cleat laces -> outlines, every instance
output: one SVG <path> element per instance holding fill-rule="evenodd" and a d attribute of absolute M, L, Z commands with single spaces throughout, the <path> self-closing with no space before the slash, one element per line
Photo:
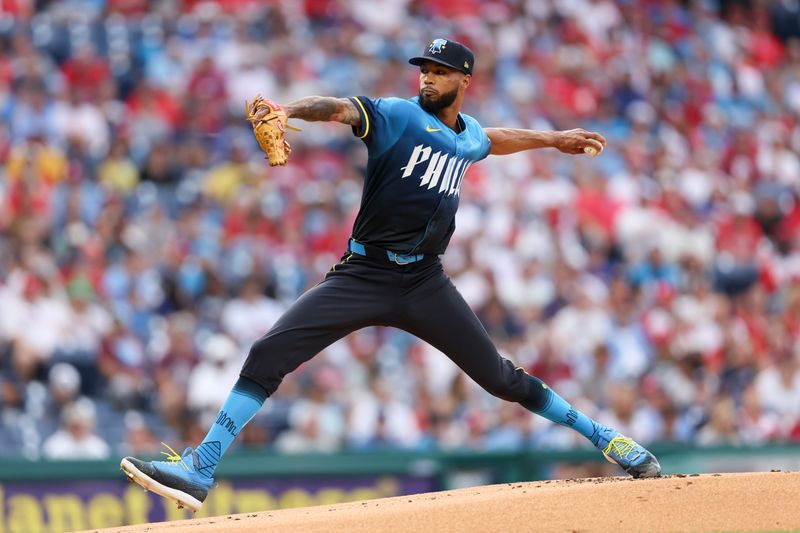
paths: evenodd
<path fill-rule="evenodd" d="M 608 456 L 610 454 L 625 460 L 633 460 L 637 458 L 640 452 L 637 449 L 637 447 L 634 443 L 632 438 L 619 435 L 609 442 L 607 446 L 603 451 L 604 454 Z M 635 454 L 634 456 L 629 458 L 631 454 Z"/>
<path fill-rule="evenodd" d="M 160 452 L 162 455 L 166 456 L 166 460 L 160 462 L 175 466 L 178 462 L 186 471 L 190 471 L 190 469 L 181 456 L 171 447 L 167 444 L 163 442 L 160 443 L 168 449 L 169 453 L 164 451 Z"/>

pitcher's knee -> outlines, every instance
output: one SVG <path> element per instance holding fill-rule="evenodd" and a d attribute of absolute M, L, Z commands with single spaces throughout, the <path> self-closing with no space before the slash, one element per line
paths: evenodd
<path fill-rule="evenodd" d="M 479 383 L 485 390 L 494 396 L 502 399 L 508 401 L 516 402 L 520 401 L 520 396 L 519 387 L 512 382 L 506 380 L 496 379 L 498 380 L 482 381 Z"/>
<path fill-rule="evenodd" d="M 492 372 L 481 375 L 480 379 L 476 380 L 486 391 L 495 396 L 504 400 L 514 402 L 519 402 L 523 400 L 527 397 L 529 389 L 529 376 L 522 368 L 517 366 L 509 360 L 501 358 L 496 372 Z"/>
<path fill-rule="evenodd" d="M 269 346 L 269 343 L 264 341 L 264 339 L 259 339 L 252 344 L 249 349 L 247 358 L 244 365 L 245 367 L 252 366 L 256 366 L 260 368 L 263 368 L 271 366 L 267 362 L 272 352 Z"/>
<path fill-rule="evenodd" d="M 270 352 L 269 345 L 271 344 L 268 338 L 262 337 L 253 343 L 250 348 L 248 354 L 248 359 L 256 357 L 263 357 L 267 356 Z"/>
<path fill-rule="evenodd" d="M 257 340 L 251 345 L 247 359 L 252 359 L 257 358 L 262 360 L 279 358 L 282 359 L 293 356 L 304 343 L 295 335 L 287 334 L 287 332 L 282 330 L 277 331 L 273 329 L 265 335 Z"/>
<path fill-rule="evenodd" d="M 242 368 L 242 375 L 254 380 L 266 388 L 270 395 L 278 388 L 286 374 L 292 371 L 299 364 L 290 359 L 290 353 L 276 345 L 274 341 L 267 336 L 254 342 L 251 346 L 246 360 Z"/>

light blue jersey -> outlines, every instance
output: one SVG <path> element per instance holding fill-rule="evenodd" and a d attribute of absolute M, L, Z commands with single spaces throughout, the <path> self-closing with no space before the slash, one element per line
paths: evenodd
<path fill-rule="evenodd" d="M 459 133 L 455 132 L 419 105 L 417 96 L 407 100 L 396 98 L 369 98 L 360 96 L 351 98 L 361 116 L 361 128 L 353 128 L 354 132 L 368 147 L 368 163 L 361 205 L 353 230 L 353 238 L 360 242 L 406 254 L 423 254 L 440 255 L 444 252 L 455 228 L 455 217 L 464 175 L 472 164 L 485 158 L 490 153 L 490 141 L 478 122 L 468 115 L 458 114 Z"/>

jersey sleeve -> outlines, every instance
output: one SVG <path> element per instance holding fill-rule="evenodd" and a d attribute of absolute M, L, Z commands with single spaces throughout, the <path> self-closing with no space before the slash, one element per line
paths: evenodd
<path fill-rule="evenodd" d="M 376 149 L 381 152 L 393 145 L 401 135 L 407 124 L 409 115 L 408 109 L 405 109 L 406 101 L 398 98 L 381 98 L 373 99 L 363 96 L 356 96 L 350 98 L 358 111 L 361 118 L 361 126 L 352 128 L 353 134 L 359 138 L 371 149 Z"/>
<path fill-rule="evenodd" d="M 465 119 L 467 123 L 467 127 L 473 140 L 477 142 L 478 146 L 477 150 L 475 152 L 477 157 L 476 161 L 479 161 L 487 157 L 491 151 L 491 141 L 482 126 L 472 117 L 466 116 Z"/>
<path fill-rule="evenodd" d="M 480 160 L 484 159 L 490 154 L 491 150 L 491 141 L 485 131 L 479 125 L 479 129 L 481 137 L 481 152 L 480 150 L 481 155 Z"/>

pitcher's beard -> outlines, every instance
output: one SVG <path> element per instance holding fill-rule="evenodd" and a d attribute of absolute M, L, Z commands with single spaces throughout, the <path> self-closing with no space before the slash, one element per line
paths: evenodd
<path fill-rule="evenodd" d="M 428 97 L 420 90 L 419 95 L 419 101 L 422 108 L 426 111 L 433 114 L 440 110 L 448 107 L 453 104 L 459 91 L 455 89 L 448 93 L 440 93 L 437 99 L 433 100 Z"/>

